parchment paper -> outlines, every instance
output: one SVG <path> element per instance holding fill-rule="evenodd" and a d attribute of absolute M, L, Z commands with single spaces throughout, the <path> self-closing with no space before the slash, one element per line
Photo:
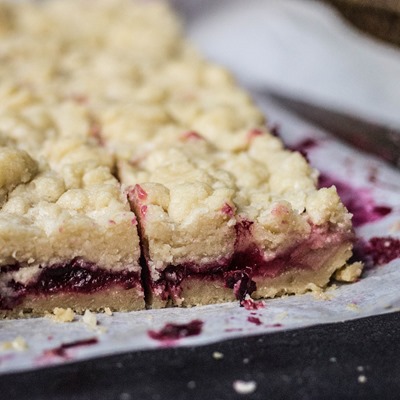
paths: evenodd
<path fill-rule="evenodd" d="M 242 81 L 253 87 L 272 86 L 313 98 L 330 105 L 357 111 L 378 120 L 400 125 L 400 52 L 362 37 L 350 30 L 327 8 L 309 1 L 252 1 L 221 1 L 219 7 L 213 7 L 211 16 L 203 9 L 198 18 L 189 18 L 189 33 L 194 42 L 209 56 L 231 67 Z M 320 296 L 308 294 L 263 301 L 266 307 L 251 311 L 239 306 L 239 302 L 186 309 L 171 309 L 97 315 L 98 325 L 92 329 L 78 317 L 71 323 L 57 323 L 47 318 L 23 320 L 0 321 L 0 343 L 10 342 L 19 336 L 25 340 L 27 348 L 21 351 L 13 349 L 0 351 L 0 373 L 24 370 L 134 350 L 159 348 L 168 345 L 180 346 L 201 345 L 230 338 L 273 332 L 316 324 L 341 321 L 394 311 L 400 308 L 400 258 L 387 264 L 368 270 L 358 282 L 330 289 Z M 268 99 L 258 98 L 259 105 L 269 117 L 270 124 L 279 124 L 282 137 L 287 143 L 293 145 L 305 138 L 317 138 L 318 145 L 309 150 L 308 155 L 313 165 L 355 188 L 367 191 L 376 204 L 391 207 L 393 211 L 389 215 L 373 223 L 366 224 L 356 229 L 358 236 L 367 239 L 373 236 L 387 236 L 400 237 L 400 173 L 377 159 L 366 156 L 340 143 L 317 128 L 310 125 L 270 103 Z M 148 334 L 148 329 L 159 330 L 166 322 L 186 323 L 198 318 L 204 322 L 201 334 L 166 343 L 151 339 Z M 61 356 L 49 351 L 63 344 L 97 337 L 98 343 L 65 350 Z M 242 55 L 245 51 L 254 55 L 250 62 Z M 336 57 L 324 58 L 327 53 L 336 54 Z M 227 38 L 231 39 L 227 48 Z"/>

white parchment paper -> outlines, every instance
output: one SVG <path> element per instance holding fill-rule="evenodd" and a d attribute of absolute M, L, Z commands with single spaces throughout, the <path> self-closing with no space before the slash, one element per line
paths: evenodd
<path fill-rule="evenodd" d="M 392 124 L 400 126 L 400 53 L 396 50 L 363 37 L 348 28 L 326 7 L 311 1 L 250 1 L 224 1 L 210 8 L 211 14 L 205 9 L 196 12 L 197 18 L 189 18 L 188 32 L 194 42 L 210 57 L 229 66 L 242 81 L 254 87 L 270 86 L 318 100 L 323 103 L 355 111 Z M 187 309 L 171 309 L 97 315 L 98 325 L 92 329 L 78 316 L 74 322 L 61 324 L 45 318 L 25 320 L 8 320 L 0 322 L 0 343 L 9 342 L 20 336 L 27 342 L 27 348 L 21 351 L 10 349 L 0 351 L 0 373 L 24 370 L 128 351 L 158 348 L 168 345 L 201 345 L 230 338 L 273 332 L 316 324 L 341 321 L 394 311 L 400 307 L 400 258 L 388 264 L 368 270 L 358 282 L 328 290 L 322 297 L 309 294 L 263 301 L 266 307 L 251 311 L 240 307 L 238 302 Z M 258 98 L 259 105 L 267 113 L 271 124 L 279 124 L 283 139 L 290 144 L 295 144 L 306 138 L 318 138 L 318 145 L 309 150 L 309 157 L 313 165 L 356 188 L 366 190 L 376 204 L 391 207 L 393 212 L 378 221 L 357 228 L 357 235 L 366 239 L 375 236 L 387 236 L 400 237 L 400 172 L 373 157 L 368 157 L 338 142 L 321 131 L 270 103 L 267 99 Z M 204 324 L 201 334 L 166 344 L 150 338 L 147 330 L 159 330 L 166 323 L 186 323 L 199 318 Z M 98 343 L 69 349 L 61 357 L 48 351 L 64 344 L 97 337 Z M 375 178 L 373 183 L 370 178 L 372 171 Z M 254 323 L 254 318 L 259 320 L 259 324 Z"/>

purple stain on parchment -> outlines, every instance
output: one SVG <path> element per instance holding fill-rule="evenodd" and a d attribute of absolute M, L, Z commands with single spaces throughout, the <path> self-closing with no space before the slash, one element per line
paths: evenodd
<path fill-rule="evenodd" d="M 254 324 L 258 326 L 263 324 L 262 323 L 261 321 L 258 317 L 250 316 L 248 318 L 247 316 L 247 321 Z"/>
<path fill-rule="evenodd" d="M 317 139 L 313 138 L 306 138 L 301 141 L 297 143 L 294 145 L 287 145 L 288 148 L 293 151 L 297 151 L 301 154 L 302 154 L 304 158 L 308 161 L 309 161 L 308 156 L 308 151 L 318 146 L 319 142 Z"/>
<path fill-rule="evenodd" d="M 353 224 L 357 227 L 368 223 L 377 221 L 391 213 L 392 209 L 391 207 L 384 205 L 376 205 L 372 197 L 370 189 L 366 188 L 356 188 L 336 178 L 329 174 L 321 174 L 319 178 L 319 188 L 335 185 L 339 195 L 347 208 L 353 215 Z M 305 139 L 292 146 L 288 146 L 289 149 L 300 152 L 308 160 L 308 152 L 319 145 L 319 141 L 313 138 L 305 138 Z M 374 177 L 376 176 L 376 171 Z"/>
<path fill-rule="evenodd" d="M 363 261 L 367 267 L 381 266 L 387 264 L 393 260 L 400 258 L 400 239 L 388 236 L 384 237 L 373 237 L 368 240 L 359 240 L 354 247 L 354 258 Z"/>
<path fill-rule="evenodd" d="M 191 336 L 195 336 L 200 334 L 202 330 L 203 324 L 202 320 L 194 320 L 190 322 L 185 324 L 174 324 L 170 323 L 166 324 L 163 328 L 157 331 L 149 330 L 148 333 L 149 337 L 155 340 L 169 344 L 173 344 L 177 340 Z"/>
<path fill-rule="evenodd" d="M 57 347 L 50 349 L 44 350 L 42 355 L 34 361 L 39 365 L 44 365 L 51 364 L 57 362 L 61 360 L 72 360 L 73 358 L 69 351 L 73 349 L 90 346 L 94 345 L 98 343 L 98 339 L 94 337 L 90 338 L 61 344 Z"/>
<path fill-rule="evenodd" d="M 338 193 L 347 209 L 353 214 L 353 225 L 356 227 L 361 226 L 367 223 L 378 221 L 387 215 L 391 213 L 392 209 L 391 207 L 384 205 L 377 205 L 371 195 L 370 189 L 366 188 L 356 188 L 328 174 L 325 173 L 320 175 L 319 180 L 319 188 L 328 187 L 333 185 L 337 188 Z"/>

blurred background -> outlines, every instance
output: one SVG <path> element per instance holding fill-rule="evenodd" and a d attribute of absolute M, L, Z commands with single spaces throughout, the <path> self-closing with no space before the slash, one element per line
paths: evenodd
<path fill-rule="evenodd" d="M 400 46 L 400 0 L 394 0 L 248 0 L 170 0 L 184 18 L 189 38 L 208 58 L 228 67 L 244 85 L 251 89 L 262 90 L 271 89 L 308 100 L 318 104 L 356 114 L 374 121 L 400 128 Z"/>

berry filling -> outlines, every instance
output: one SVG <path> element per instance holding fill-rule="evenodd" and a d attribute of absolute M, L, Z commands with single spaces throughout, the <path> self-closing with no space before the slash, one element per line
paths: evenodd
<path fill-rule="evenodd" d="M 140 276 L 138 272 L 130 271 L 125 271 L 113 272 L 99 268 L 93 263 L 88 262 L 80 258 L 76 258 L 67 263 L 61 263 L 43 268 L 37 277 L 29 283 L 25 284 L 18 282 L 11 278 L 7 284 L 7 288 L 12 290 L 12 295 L 9 297 L 0 297 L 0 309 L 11 309 L 22 302 L 25 296 L 30 295 L 49 295 L 57 293 L 74 293 L 87 294 L 92 293 L 117 285 L 125 289 L 129 289 L 136 288 L 141 291 Z M 13 266 L 6 270 L 16 271 L 22 267 Z"/>
<path fill-rule="evenodd" d="M 232 258 L 209 264 L 200 267 L 194 263 L 189 263 L 169 266 L 160 272 L 160 278 L 155 281 L 150 281 L 150 290 L 154 293 L 159 293 L 164 301 L 170 298 L 177 300 L 182 296 L 182 282 L 192 280 L 221 283 L 224 287 L 232 289 L 237 300 L 243 301 L 257 289 L 255 281 L 259 278 L 274 278 L 289 270 L 304 270 L 311 269 L 316 270 L 323 265 L 325 260 L 321 257 L 319 250 L 332 247 L 346 242 L 350 242 L 353 238 L 352 234 L 335 232 L 329 232 L 329 228 L 313 227 L 310 236 L 302 242 L 294 244 L 292 248 L 281 254 L 276 254 L 273 258 L 267 259 L 263 258 L 262 250 L 253 244 L 244 249 L 242 245 L 236 244 L 240 251 L 236 251 Z M 247 235 L 252 223 L 246 220 L 244 224 L 238 223 L 239 236 Z"/>

